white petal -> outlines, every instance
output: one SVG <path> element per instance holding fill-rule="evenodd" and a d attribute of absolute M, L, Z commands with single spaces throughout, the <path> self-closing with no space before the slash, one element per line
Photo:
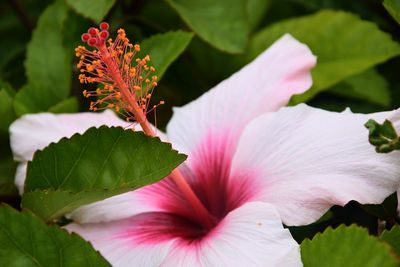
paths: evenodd
<path fill-rule="evenodd" d="M 132 240 L 128 237 L 121 237 L 121 233 L 127 230 L 131 227 L 129 220 L 124 220 L 111 223 L 95 224 L 85 224 L 81 225 L 77 224 L 71 224 L 66 227 L 68 231 L 77 233 L 87 240 L 91 242 L 95 249 L 100 251 L 100 252 L 114 267 L 141 266 L 159 266 L 166 256 L 174 240 L 156 243 L 143 243 Z"/>
<path fill-rule="evenodd" d="M 31 114 L 23 116 L 10 125 L 10 140 L 11 146 L 15 159 L 19 161 L 27 161 L 31 160 L 35 151 L 39 149 L 42 149 L 52 142 L 56 142 L 64 137 L 69 137 L 76 133 L 83 133 L 89 128 L 94 126 L 98 127 L 102 125 L 127 127 L 132 125 L 120 119 L 112 112 L 112 111 L 108 110 L 101 113 L 90 113 L 90 112 L 71 114 L 53 114 L 49 113 Z"/>
<path fill-rule="evenodd" d="M 389 154 L 378 154 L 368 140 L 368 132 L 363 124 L 371 118 L 381 122 L 386 118 L 390 117 L 397 111 L 371 114 L 354 114 L 350 112 L 339 113 L 326 111 L 309 107 L 305 105 L 300 105 L 295 107 L 284 108 L 275 113 L 262 115 L 250 123 L 246 128 L 240 140 L 232 165 L 232 177 L 240 177 L 241 172 L 251 171 L 258 174 L 259 179 L 263 184 L 263 190 L 259 199 L 275 204 L 285 224 L 290 225 L 297 225 L 308 224 L 316 220 L 333 205 L 344 205 L 350 201 L 355 200 L 363 204 L 369 203 L 374 204 L 380 203 L 398 188 L 400 180 L 400 152 L 396 151 Z"/>
<path fill-rule="evenodd" d="M 147 186 L 127 193 L 114 196 L 110 198 L 87 205 L 82 206 L 66 216 L 78 223 L 89 223 L 106 222 L 124 219 L 141 213 L 153 211 L 163 211 L 159 205 L 149 198 L 158 196 L 147 193 Z"/>
<path fill-rule="evenodd" d="M 26 177 L 27 166 L 27 162 L 21 162 L 17 167 L 15 177 L 15 184 L 20 194 L 22 195 L 24 186 L 24 184 Z"/>
<path fill-rule="evenodd" d="M 302 266 L 299 248 L 298 244 L 294 240 L 288 230 L 283 228 L 279 215 L 271 204 L 259 202 L 252 202 L 244 205 L 228 214 L 212 233 L 198 244 L 176 241 L 161 266 L 166 267 L 183 267 L 190 266 L 195 267 L 199 266 L 206 267 L 230 267 L 255 266 L 265 267 L 272 266 L 289 267 Z"/>
<path fill-rule="evenodd" d="M 223 150 L 231 157 L 239 136 L 245 124 L 256 116 L 266 112 L 274 111 L 285 105 L 293 94 L 302 93 L 310 87 L 312 82 L 309 70 L 315 65 L 316 60 L 307 46 L 300 43 L 289 35 L 285 35 L 259 56 L 252 62 L 226 80 L 222 82 L 196 100 L 180 108 L 175 108 L 173 117 L 167 127 L 168 136 L 177 149 L 189 155 L 188 166 L 192 156 L 191 152 L 200 146 L 206 148 L 211 144 L 205 140 L 210 137 L 213 141 L 211 145 L 215 147 L 224 146 Z"/>

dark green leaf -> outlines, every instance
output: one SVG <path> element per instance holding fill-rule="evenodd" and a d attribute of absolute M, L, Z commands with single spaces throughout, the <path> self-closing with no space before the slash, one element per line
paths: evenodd
<path fill-rule="evenodd" d="M 362 73 L 355 75 L 346 79 L 329 89 L 329 92 L 337 94 L 343 96 L 356 99 L 367 101 L 370 103 L 385 107 L 390 106 L 390 93 L 387 82 L 383 76 L 378 73 L 375 69 L 370 69 Z"/>
<path fill-rule="evenodd" d="M 207 42 L 219 49 L 227 52 L 234 53 L 243 52 L 247 42 L 248 29 L 246 9 L 246 4 L 245 0 L 234 0 L 230 1 L 222 0 L 165 0 L 171 5 L 194 32 Z"/>
<path fill-rule="evenodd" d="M 393 125 L 389 120 L 385 120 L 383 124 L 380 124 L 372 119 L 370 119 L 366 124 L 365 122 L 365 127 L 369 129 L 369 142 L 376 147 L 376 151 L 379 153 L 387 153 L 396 150 L 400 149 L 400 140 Z"/>
<path fill-rule="evenodd" d="M 17 191 L 14 183 L 15 173 L 17 163 L 14 162 L 10 154 L 8 157 L 0 158 L 0 196 L 7 196 L 16 195 Z M 3 154 L 6 151 L 2 151 Z"/>
<path fill-rule="evenodd" d="M 396 253 L 396 254 L 400 256 L 400 226 L 398 225 L 394 225 L 390 231 L 386 230 L 384 230 L 380 236 L 380 239 L 384 241 L 390 245 Z"/>
<path fill-rule="evenodd" d="M 0 119 L 1 117 L 0 124 L 0 130 L 7 132 L 8 128 L 11 123 L 15 118 L 16 117 L 13 106 L 13 97 L 11 96 L 6 88 L 0 88 Z"/>
<path fill-rule="evenodd" d="M 301 256 L 304 267 L 341 267 L 345 266 L 358 267 L 397 267 L 399 263 L 397 259 L 391 252 L 390 247 L 385 244 L 375 237 L 369 235 L 366 229 L 354 225 L 349 227 L 341 226 L 335 229 L 329 228 L 322 234 L 318 234 L 311 240 L 304 240 L 301 245 Z"/>
<path fill-rule="evenodd" d="M 400 24 L 400 1 L 396 0 L 384 0 L 383 4 L 386 9 L 396 21 Z"/>
<path fill-rule="evenodd" d="M 98 23 L 101 22 L 106 15 L 115 3 L 116 0 L 66 0 L 67 4 L 77 12 L 83 16 L 91 19 Z"/>
<path fill-rule="evenodd" d="M 31 210 L 46 220 L 56 219 L 82 205 L 101 200 L 114 195 L 129 191 L 148 184 L 156 182 L 166 176 L 187 157 L 173 150 L 170 144 L 163 143 L 157 138 L 146 137 L 142 132 L 135 132 L 114 127 L 110 128 L 104 126 L 97 129 L 92 127 L 82 135 L 76 134 L 69 139 L 65 138 L 55 144 L 51 144 L 42 151 L 37 151 L 34 156 L 33 161 L 28 163 L 28 170 L 23 199 L 23 206 Z"/>
<path fill-rule="evenodd" d="M 377 205 L 370 204 L 364 205 L 362 205 L 362 208 L 372 215 L 374 215 L 380 219 L 385 220 L 389 220 L 396 216 L 397 209 L 398 205 L 397 195 L 398 194 L 394 193 L 393 194 L 386 198 L 381 204 Z"/>
<path fill-rule="evenodd" d="M 71 82 L 71 66 L 72 54 L 67 51 L 63 45 L 62 37 L 63 23 L 66 18 L 68 9 L 63 1 L 57 1 L 47 8 L 40 17 L 32 38 L 28 46 L 26 62 L 25 63 L 28 84 L 17 93 L 15 100 L 15 106 L 18 116 L 30 112 L 35 112 L 44 111 L 64 99 L 69 95 Z"/>
<path fill-rule="evenodd" d="M 318 59 L 317 67 L 312 71 L 313 79 L 313 87 L 302 95 L 295 96 L 292 100 L 293 104 L 306 101 L 322 91 L 327 89 L 332 86 L 345 79 L 360 73 L 399 54 L 400 50 L 400 45 L 393 41 L 389 35 L 383 32 L 373 23 L 368 21 L 364 21 L 355 15 L 349 13 L 337 11 L 322 11 L 312 15 L 291 19 L 277 23 L 264 29 L 251 40 L 250 53 L 253 58 L 284 34 L 289 33 L 302 42 L 308 45 Z"/>
<path fill-rule="evenodd" d="M 49 109 L 48 111 L 54 113 L 71 113 L 78 112 L 79 110 L 79 105 L 78 101 L 76 97 L 71 97 L 58 103 Z"/>
<path fill-rule="evenodd" d="M 167 69 L 172 62 L 184 51 L 189 44 L 194 34 L 190 33 L 181 31 L 177 31 L 175 32 L 170 32 L 162 34 L 155 35 L 145 40 L 141 44 L 141 55 L 145 54 L 149 54 L 151 58 L 151 63 L 156 69 L 155 73 L 160 79 Z"/>
<path fill-rule="evenodd" d="M 40 266 L 69 266 L 73 267 L 84 266 L 111 266 L 99 253 L 95 251 L 91 245 L 76 234 L 70 234 L 56 226 L 47 226 L 33 215 L 27 212 L 18 212 L 10 207 L 0 206 L 0 261 L 2 266 L 13 267 Z"/>
<path fill-rule="evenodd" d="M 27 84 L 19 90 L 15 97 L 13 104 L 15 112 L 17 116 L 21 116 L 27 113 L 36 113 L 46 111 L 54 105 L 63 100 L 55 98 L 53 94 L 43 87 L 37 88 L 30 84 Z"/>
<path fill-rule="evenodd" d="M 247 0 L 247 12 L 248 22 L 250 30 L 256 28 L 263 18 L 268 9 L 271 4 L 271 0 Z"/>

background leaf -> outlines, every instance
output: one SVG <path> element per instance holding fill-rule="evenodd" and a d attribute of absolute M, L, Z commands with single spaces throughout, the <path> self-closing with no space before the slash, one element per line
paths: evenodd
<path fill-rule="evenodd" d="M 93 20 L 98 23 L 101 22 L 106 15 L 115 3 L 116 0 L 66 0 L 67 4 L 77 12 L 85 17 L 89 18 Z"/>
<path fill-rule="evenodd" d="M 17 190 L 15 186 L 14 181 L 15 170 L 18 164 L 14 162 L 11 156 L 4 156 L 6 155 L 0 157 L 0 196 L 4 197 L 5 196 L 11 196 L 16 194 Z"/>
<path fill-rule="evenodd" d="M 304 267 L 340 267 L 344 266 L 361 267 L 391 267 L 398 266 L 398 261 L 391 252 L 389 247 L 377 238 L 369 235 L 366 229 L 361 228 L 355 225 L 348 227 L 342 225 L 336 229 L 328 228 L 323 234 L 318 234 L 311 240 L 305 240 L 301 245 L 301 255 Z"/>
<path fill-rule="evenodd" d="M 171 149 L 171 144 L 163 143 L 157 138 L 146 137 L 142 132 L 135 132 L 114 127 L 110 128 L 104 126 L 99 128 L 91 128 L 82 135 L 76 134 L 69 139 L 64 138 L 55 144 L 51 144 L 42 151 L 37 151 L 32 161 L 28 163 L 27 178 L 25 184 L 25 193 L 23 197 L 23 205 L 46 220 L 53 220 L 65 214 L 82 205 L 101 200 L 114 195 L 129 191 L 148 184 L 153 183 L 165 177 L 187 157 Z"/>
<path fill-rule="evenodd" d="M 376 70 L 372 68 L 364 72 L 350 77 L 335 85 L 329 89 L 329 93 L 333 93 L 339 95 L 361 100 L 384 107 L 390 107 L 390 93 L 387 82 L 383 76 L 379 74 Z"/>
<path fill-rule="evenodd" d="M 399 225 L 395 225 L 389 230 L 384 230 L 380 236 L 380 239 L 384 241 L 390 245 L 396 253 L 398 255 L 400 255 L 400 229 Z"/>
<path fill-rule="evenodd" d="M 268 9 L 271 4 L 271 0 L 248 0 L 246 1 L 247 5 L 247 14 L 249 29 L 252 30 L 258 26 L 265 15 Z"/>
<path fill-rule="evenodd" d="M 397 194 L 393 192 L 393 194 L 389 196 L 380 204 L 379 205 L 375 204 L 366 204 L 360 206 L 369 213 L 383 220 L 391 220 L 396 216 L 398 204 Z"/>
<path fill-rule="evenodd" d="M 50 107 L 48 111 L 54 113 L 71 113 L 78 112 L 79 110 L 79 106 L 78 99 L 75 97 L 71 97 L 67 99 L 62 101 L 51 107 Z"/>
<path fill-rule="evenodd" d="M 64 99 L 67 98 L 70 92 L 71 80 L 71 66 L 72 54 L 67 51 L 63 45 L 62 36 L 63 23 L 67 16 L 67 7 L 63 1 L 57 1 L 45 10 L 38 21 L 38 25 L 33 34 L 32 40 L 30 42 L 27 49 L 27 57 L 25 63 L 28 84 L 21 89 L 17 94 L 15 98 L 15 107 L 17 115 L 44 111 Z"/>
<path fill-rule="evenodd" d="M 313 80 L 313 87 L 302 95 L 293 96 L 292 102 L 294 104 L 307 101 L 318 93 L 330 87 L 347 78 L 365 71 L 375 65 L 383 62 L 390 58 L 400 54 L 400 46 L 392 40 L 390 36 L 382 31 L 372 22 L 364 21 L 352 14 L 339 11 L 320 11 L 318 13 L 308 16 L 286 20 L 272 25 L 259 32 L 251 41 L 250 46 L 250 54 L 252 59 L 285 33 L 289 33 L 302 42 L 308 45 L 312 51 L 317 57 L 317 66 L 312 70 Z"/>
<path fill-rule="evenodd" d="M 232 1 L 221 0 L 165 0 L 171 5 L 194 32 L 207 42 L 221 50 L 232 53 L 242 52 L 246 45 L 247 41 L 248 29 L 246 9 L 246 1 L 242 0 L 230 0 Z"/>
<path fill-rule="evenodd" d="M 13 95 L 12 89 L 10 86 L 8 89 L 6 84 L 0 84 L 0 119 L 1 117 L 0 124 L 0 130 L 6 132 L 8 131 L 8 127 L 15 118 L 16 117 L 13 106 Z"/>
<path fill-rule="evenodd" d="M 400 1 L 396 0 L 384 0 L 383 3 L 383 4 L 386 9 L 396 21 L 400 24 Z"/>
<path fill-rule="evenodd" d="M 99 253 L 94 250 L 90 244 L 75 234 L 70 234 L 56 226 L 47 226 L 37 218 L 28 212 L 18 212 L 9 207 L 1 206 L 0 209 L 0 261 L 3 266 L 15 267 L 38 266 L 62 266 L 66 267 L 71 266 L 77 267 L 82 266 L 111 266 Z"/>
<path fill-rule="evenodd" d="M 141 50 L 140 54 L 144 56 L 144 55 L 149 54 L 151 57 L 151 65 L 155 67 L 156 69 L 155 75 L 160 79 L 167 69 L 172 62 L 184 51 L 189 44 L 194 34 L 190 33 L 181 31 L 177 31 L 175 32 L 170 32 L 162 34 L 154 35 L 149 38 L 144 40 L 140 45 L 141 46 Z"/>

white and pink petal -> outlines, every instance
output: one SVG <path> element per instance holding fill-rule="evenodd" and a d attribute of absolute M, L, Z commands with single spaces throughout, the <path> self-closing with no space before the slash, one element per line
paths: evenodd
<path fill-rule="evenodd" d="M 265 267 L 273 267 L 277 266 L 286 267 L 291 267 L 302 266 L 299 246 L 293 238 L 288 230 L 283 228 L 279 215 L 273 206 L 269 204 L 260 202 L 249 202 L 237 209 L 230 212 L 210 234 L 197 243 L 189 243 L 177 240 L 171 247 L 171 249 L 161 266 L 170 267 L 179 267 L 194 266 L 211 267 L 215 266 L 224 267 L 240 267 L 244 266 Z"/>
<path fill-rule="evenodd" d="M 159 266 L 170 267 L 191 266 L 195 267 L 234 266 L 302 266 L 298 244 L 292 238 L 289 231 L 283 228 L 279 215 L 272 205 L 260 202 L 255 202 L 246 204 L 230 213 L 213 229 L 204 237 L 194 238 L 202 232 L 196 225 L 178 216 L 165 213 L 144 213 L 128 219 L 108 223 L 88 224 L 74 224 L 67 226 L 68 230 L 79 234 L 92 243 L 94 247 L 98 250 L 115 266 Z"/>
<path fill-rule="evenodd" d="M 174 146 L 180 151 L 189 155 L 187 162 L 188 166 L 192 168 L 192 162 L 211 162 L 217 157 L 218 161 L 223 160 L 229 163 L 231 159 L 239 137 L 244 126 L 255 117 L 266 112 L 274 111 L 287 104 L 292 95 L 304 92 L 311 86 L 312 81 L 310 73 L 310 69 L 315 65 L 316 59 L 307 46 L 299 42 L 287 34 L 277 41 L 273 45 L 245 67 L 207 92 L 196 100 L 182 107 L 174 109 L 174 114 L 167 127 L 167 134 Z"/>
<path fill-rule="evenodd" d="M 282 108 L 279 112 L 259 116 L 247 126 L 241 138 L 233 160 L 231 172 L 233 179 L 251 171 L 260 184 L 257 199 L 276 205 L 284 223 L 288 225 L 304 225 L 314 222 L 328 210 L 333 205 L 344 205 L 350 201 L 355 200 L 363 204 L 379 204 L 399 187 L 400 168 L 400 151 L 395 151 L 389 154 L 378 154 L 368 140 L 368 132 L 364 125 L 367 120 L 371 118 L 381 122 L 399 113 L 399 111 L 386 112 L 370 114 L 354 114 L 349 111 L 339 113 L 322 110 L 303 105 L 299 105 L 295 107 Z"/>

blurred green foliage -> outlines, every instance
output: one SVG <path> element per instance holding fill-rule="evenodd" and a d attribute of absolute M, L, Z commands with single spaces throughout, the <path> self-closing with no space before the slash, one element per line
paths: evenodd
<path fill-rule="evenodd" d="M 111 34 L 122 26 L 131 40 L 142 44 L 142 54 L 149 53 L 161 79 L 154 95 L 154 101 L 164 100 L 166 104 L 157 110 L 157 124 L 162 130 L 171 116 L 171 107 L 188 103 L 242 67 L 285 33 L 290 33 L 309 46 L 318 59 L 318 66 L 312 71 L 314 84 L 310 91 L 292 98 L 292 104 L 306 102 L 310 105 L 330 110 L 341 111 L 348 107 L 357 112 L 373 112 L 400 107 L 400 82 L 399 78 L 400 62 L 400 27 L 399 23 L 400 6 L 398 0 L 233 0 L 61 0 L 8 0 L 0 2 L 0 31 L 3 37 L 0 42 L 0 200 L 19 207 L 19 199 L 13 183 L 16 164 L 13 160 L 9 145 L 8 127 L 13 120 L 25 114 L 49 111 L 57 113 L 84 111 L 88 110 L 88 101 L 81 96 L 83 88 L 77 80 L 78 72 L 74 55 L 74 47 L 80 44 L 80 36 L 83 31 L 103 20 L 110 22 Z M 383 219 L 388 230 L 399 220 L 396 213 L 397 197 L 393 195 L 381 205 L 374 207 L 362 207 L 351 202 L 345 208 L 334 207 L 326 218 L 310 226 L 291 228 L 292 232 L 299 242 L 320 232 L 330 225 L 357 223 L 368 228 L 370 233 L 378 234 Z M 366 232 L 354 227 L 328 230 L 326 236 L 316 236 L 314 240 L 303 245 L 302 254 L 310 253 L 328 257 L 327 251 L 320 251 L 315 244 L 320 242 L 334 245 L 341 240 L 349 251 L 361 242 L 366 244 L 364 253 L 369 253 L 369 249 L 377 250 L 376 257 L 369 262 L 379 262 L 384 257 L 388 257 L 387 266 L 393 266 L 392 258 L 375 238 L 369 238 Z M 391 243 L 391 235 L 399 235 L 396 231 L 388 233 L 384 232 L 381 238 Z M 312 256 L 305 266 L 314 266 Z M 335 263 L 333 249 L 329 255 Z M 372 125 L 378 130 L 380 125 Z M 9 216 L 18 216 L 11 212 Z"/>

